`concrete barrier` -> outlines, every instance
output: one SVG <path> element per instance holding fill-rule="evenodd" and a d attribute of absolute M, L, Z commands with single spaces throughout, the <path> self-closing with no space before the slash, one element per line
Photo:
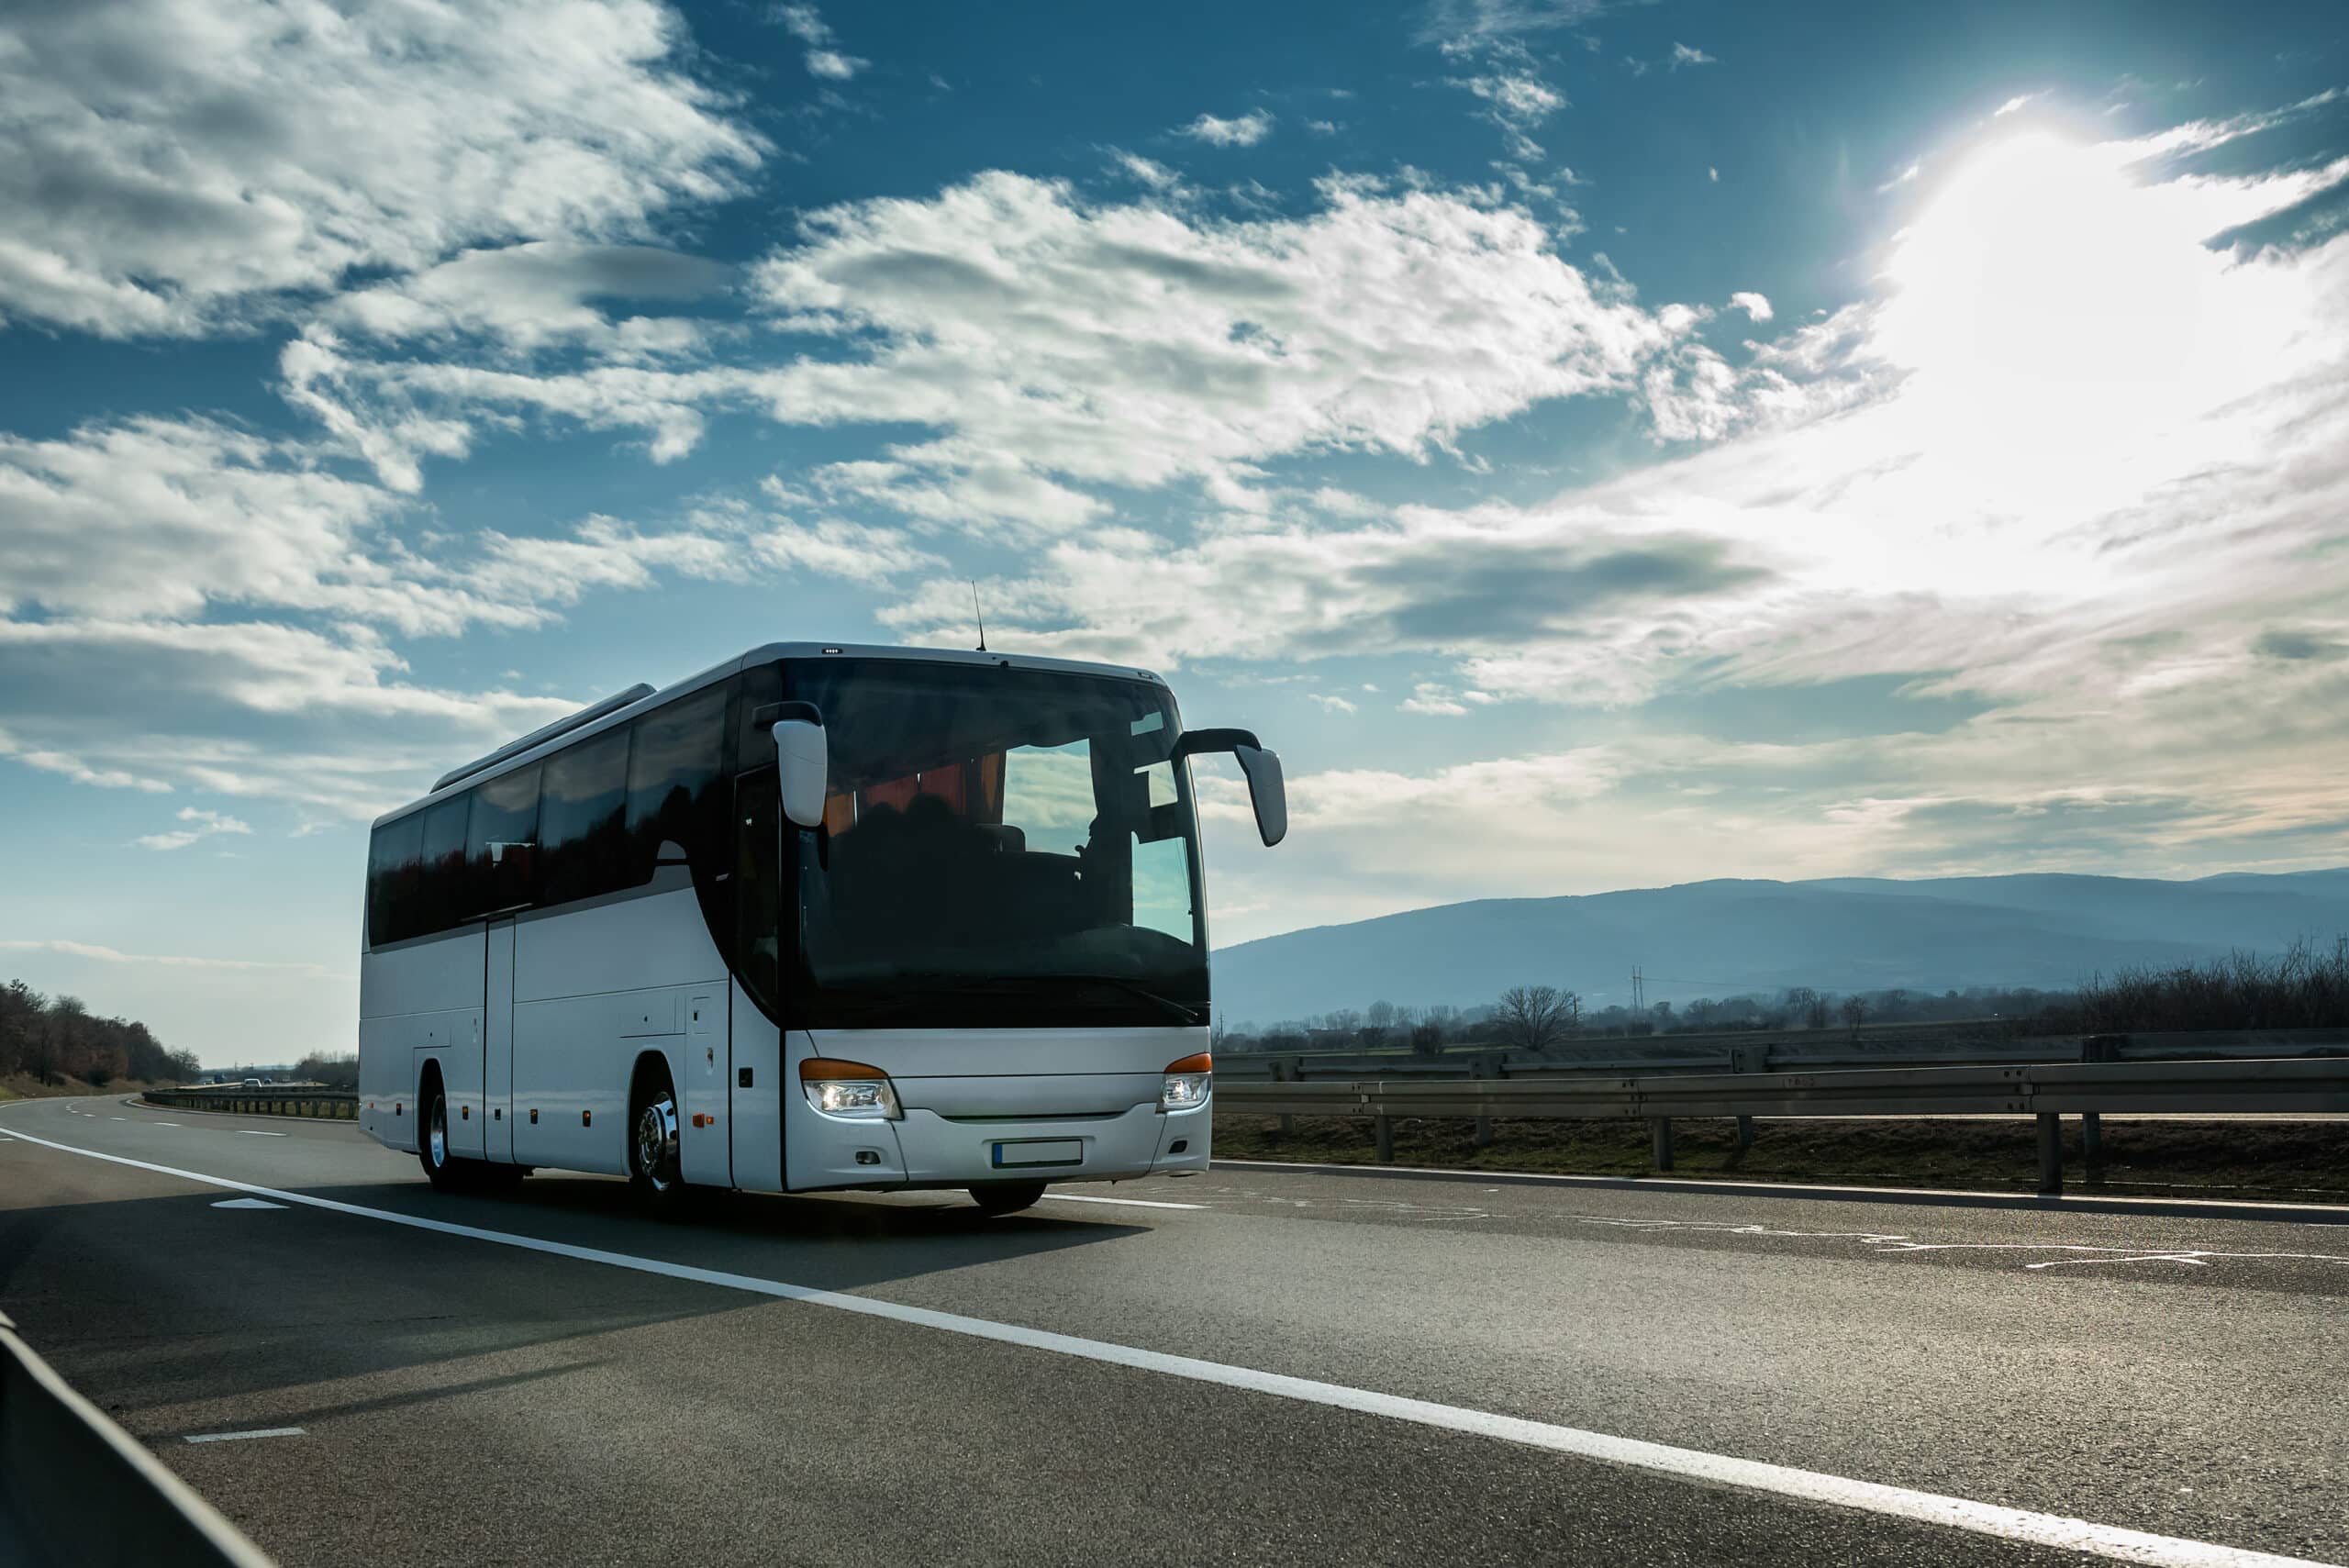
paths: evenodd
<path fill-rule="evenodd" d="M 162 1564 L 206 1568 L 273 1568 L 272 1560 L 138 1442 L 69 1385 L 17 1336 L 10 1320 L 0 1315 L 0 1562 L 78 1568 L 144 1568 Z"/>

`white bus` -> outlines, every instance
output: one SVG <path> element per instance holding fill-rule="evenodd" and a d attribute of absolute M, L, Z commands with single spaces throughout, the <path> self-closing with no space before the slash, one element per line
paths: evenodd
<path fill-rule="evenodd" d="M 1265 845 L 1286 832 L 1279 760 L 1245 730 L 1185 730 L 1164 681 L 1145 671 L 998 654 L 779 643 L 758 649 L 659 693 L 640 684 L 443 776 L 430 795 L 373 825 L 360 997 L 360 1122 L 381 1143 L 417 1153 L 436 1187 L 481 1186 L 544 1168 L 625 1174 L 656 1205 L 699 1186 L 774 1192 L 964 1187 L 991 1214 L 1024 1208 L 1053 1183 L 1203 1172 L 1211 1152 L 1208 932 L 1189 756 L 1222 750 L 1238 755 Z"/>

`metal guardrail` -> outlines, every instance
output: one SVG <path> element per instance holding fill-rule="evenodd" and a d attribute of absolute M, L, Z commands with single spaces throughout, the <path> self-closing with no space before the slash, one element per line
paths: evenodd
<path fill-rule="evenodd" d="M 1218 1053 L 1218 1083 L 1345 1081 L 1381 1079 L 1563 1078 L 1620 1074 L 1773 1073 L 1900 1067 L 2035 1064 L 2059 1061 L 2165 1061 L 2236 1058 L 2250 1060 L 2349 1054 L 2349 1029 L 2307 1029 L 2045 1037 L 1940 1044 L 1911 1044 L 1895 1036 L 1791 1045 L 1776 1036 L 1738 1042 L 1709 1051 L 1662 1049 L 1607 1057 L 1564 1054 L 1513 1055 L 1498 1051 L 1436 1056 L 1289 1053 Z"/>
<path fill-rule="evenodd" d="M 193 1086 L 175 1089 L 148 1089 L 141 1095 L 150 1104 L 178 1108 L 218 1111 L 254 1115 L 278 1115 L 328 1119 L 356 1119 L 359 1098 L 355 1092 L 311 1086 L 273 1086 L 262 1089 Z"/>
<path fill-rule="evenodd" d="M 10 1320 L 0 1315 L 0 1561 L 89 1568 L 143 1568 L 154 1564 L 191 1565 L 195 1568 L 272 1568 L 271 1559 L 139 1443 L 74 1390 L 17 1336 Z"/>
<path fill-rule="evenodd" d="M 1673 1118 L 1736 1118 L 1741 1149 L 1752 1141 L 1753 1118 L 1914 1117 L 1993 1115 L 2036 1117 L 2042 1192 L 2061 1191 L 2060 1117 L 2082 1117 L 2085 1151 L 2092 1174 L 2100 1162 L 2100 1115 L 2107 1113 L 2210 1115 L 2349 1112 L 2349 1057 L 2051 1062 L 1764 1073 L 1681 1073 L 1537 1079 L 1234 1083 L 1219 1071 L 1214 1098 L 1223 1110 L 1255 1114 L 1373 1118 L 1379 1161 L 1392 1160 L 1392 1120 L 1398 1117 L 1475 1118 L 1479 1144 L 1489 1140 L 1491 1118 L 1644 1118 L 1652 1124 L 1657 1170 L 1671 1170 Z"/>

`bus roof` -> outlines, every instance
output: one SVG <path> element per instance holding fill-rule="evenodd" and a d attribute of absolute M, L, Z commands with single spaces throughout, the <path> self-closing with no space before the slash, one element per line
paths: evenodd
<path fill-rule="evenodd" d="M 416 812 L 444 797 L 539 760 L 555 751 L 632 719 L 640 714 L 758 665 L 795 660 L 841 657 L 1002 667 L 1101 676 L 1165 684 L 1156 673 L 1130 666 L 992 651 L 795 641 L 766 643 L 577 725 L 561 729 L 540 743 L 500 758 L 493 749 L 487 760 L 470 764 L 430 793 L 378 817 L 371 825 L 371 830 Z"/>

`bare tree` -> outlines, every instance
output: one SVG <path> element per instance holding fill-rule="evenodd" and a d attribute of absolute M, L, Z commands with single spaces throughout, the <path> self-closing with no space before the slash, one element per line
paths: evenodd
<path fill-rule="evenodd" d="M 1397 1025 L 1397 1009 L 1394 1004 L 1384 999 L 1373 1001 L 1365 1014 L 1363 1039 L 1366 1045 L 1383 1044 L 1388 1032 Z"/>
<path fill-rule="evenodd" d="M 1559 1000 L 1563 1027 L 1569 1031 L 1579 1030 L 1584 1025 L 1584 1002 L 1577 991 L 1564 990 L 1560 993 Z"/>
<path fill-rule="evenodd" d="M 1503 992 L 1495 1008 L 1494 1020 L 1504 1042 L 1515 1048 L 1544 1052 L 1559 1040 L 1567 1026 L 1560 991 L 1552 985 L 1519 985 Z"/>
<path fill-rule="evenodd" d="M 1855 1037 L 1868 1012 L 1868 1006 L 1865 998 L 1856 993 L 1843 999 L 1841 1008 L 1842 1015 Z"/>

